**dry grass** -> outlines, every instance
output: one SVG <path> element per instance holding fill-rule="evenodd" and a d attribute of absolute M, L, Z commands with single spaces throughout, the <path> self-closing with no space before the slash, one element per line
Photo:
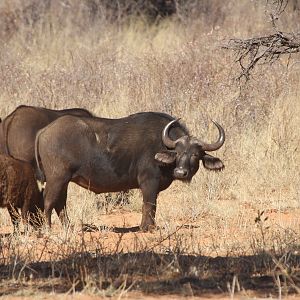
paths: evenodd
<path fill-rule="evenodd" d="M 194 135 L 213 141 L 216 132 L 209 119 L 215 119 L 224 126 L 227 136 L 226 143 L 217 154 L 225 162 L 226 170 L 217 174 L 200 169 L 190 186 L 177 182 L 160 194 L 157 219 L 161 229 L 154 235 L 133 235 L 132 240 L 123 250 L 138 254 L 128 259 L 121 254 L 116 239 L 114 247 L 105 245 L 105 230 L 97 238 L 86 243 L 84 238 L 78 241 L 78 230 L 83 223 L 106 225 L 102 220 L 105 215 L 114 212 L 113 204 L 100 205 L 107 200 L 104 195 L 96 195 L 71 184 L 68 197 L 69 214 L 75 226 L 74 230 L 49 233 L 37 243 L 31 235 L 1 240 L 3 271 L 1 277 L 15 280 L 27 287 L 34 281 L 26 270 L 35 269 L 30 263 L 46 259 L 45 271 L 39 280 L 51 277 L 53 290 L 64 292 L 83 289 L 99 293 L 111 291 L 106 287 L 125 289 L 124 282 L 142 284 L 166 271 L 158 268 L 171 268 L 169 279 L 188 277 L 188 271 L 176 271 L 176 253 L 184 256 L 189 254 L 214 256 L 221 255 L 256 255 L 264 249 L 279 254 L 294 250 L 299 241 L 300 226 L 295 220 L 283 226 L 280 218 L 287 212 L 298 212 L 300 196 L 300 167 L 299 134 L 300 118 L 299 83 L 300 71 L 299 56 L 294 56 L 288 66 L 284 58 L 269 66 L 261 66 L 256 69 L 250 82 L 241 88 L 234 81 L 238 68 L 233 62 L 234 58 L 219 47 L 223 40 L 232 37 L 245 37 L 262 34 L 272 29 L 266 19 L 263 6 L 257 1 L 240 1 L 237 6 L 233 0 L 226 5 L 214 4 L 208 14 L 203 13 L 196 18 L 178 20 L 175 16 L 150 25 L 144 19 L 132 18 L 123 23 L 111 23 L 101 16 L 92 21 L 84 5 L 74 1 L 70 8 L 66 8 L 57 0 L 37 20 L 16 18 L 13 28 L 3 38 L 0 48 L 0 113 L 2 118 L 20 104 L 45 106 L 51 108 L 84 107 L 99 116 L 119 117 L 139 111 L 162 111 L 182 118 Z M 257 210 L 278 211 L 277 218 L 263 228 L 254 224 Z M 149 264 L 158 272 L 155 276 L 142 266 L 132 271 L 127 268 L 134 258 L 136 267 L 146 257 L 161 261 L 161 266 Z M 30 1 L 3 1 L 0 13 L 14 14 L 16 7 L 25 7 Z M 283 28 L 291 29 L 300 15 L 288 10 L 279 22 Z M 125 209 L 134 212 L 141 212 L 141 194 L 135 190 L 130 196 L 130 203 Z M 87 275 L 89 265 L 102 260 L 107 267 L 116 258 L 116 270 L 105 273 L 101 267 Z M 194 277 L 204 280 L 209 272 L 201 269 L 205 264 L 201 262 L 196 264 Z M 57 269 L 63 281 L 62 289 L 54 287 L 56 276 L 46 273 Z M 1 226 L 10 225 L 8 215 L 4 210 L 1 214 Z M 78 255 L 88 257 L 72 269 L 72 263 L 77 263 Z M 48 247 L 54 251 L 40 256 L 41 250 Z M 170 256 L 156 258 L 157 253 L 171 252 Z M 220 279 L 222 289 L 226 291 L 227 280 Z M 140 272 L 149 279 L 136 278 Z M 117 278 L 120 284 L 115 287 L 111 285 Z M 61 264 L 71 270 L 60 270 Z M 223 267 L 231 263 L 224 259 Z M 189 229 L 182 228 L 183 224 L 189 224 Z M 259 260 L 261 256 L 254 256 L 253 261 Z M 273 272 L 272 266 L 264 274 Z M 160 284 L 170 287 L 161 279 Z M 298 266 L 297 256 L 293 263 Z M 54 224 L 60 223 L 56 217 Z"/>

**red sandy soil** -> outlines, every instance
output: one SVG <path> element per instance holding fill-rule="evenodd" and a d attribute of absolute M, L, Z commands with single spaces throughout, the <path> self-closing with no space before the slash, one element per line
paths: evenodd
<path fill-rule="evenodd" d="M 170 236 L 163 230 L 158 229 L 153 232 L 144 233 L 131 228 L 140 224 L 141 214 L 124 210 L 116 210 L 111 214 L 101 216 L 101 224 L 105 224 L 110 230 L 98 231 L 84 232 L 76 228 L 78 241 L 84 239 L 87 250 L 92 250 L 96 243 L 101 244 L 101 248 L 104 252 L 119 251 L 125 252 L 134 251 L 138 249 L 154 249 L 157 247 L 169 246 L 170 240 L 172 243 L 172 233 L 176 232 L 182 236 L 189 236 L 193 230 L 195 235 L 190 241 L 197 237 L 197 242 L 203 244 L 207 244 L 211 243 L 211 235 L 217 234 L 212 230 L 201 231 L 201 236 L 197 236 L 197 230 L 200 230 L 205 224 L 205 218 L 190 224 L 180 224 L 171 232 Z M 281 212 L 274 210 L 265 211 L 263 218 L 268 217 L 268 225 L 283 228 L 299 228 L 300 222 L 300 209 Z M 145 295 L 140 292 L 131 291 L 120 294 L 116 297 L 110 297 L 109 299 L 131 299 L 135 300 L 140 299 L 150 300 L 159 299 L 163 300 L 170 299 L 187 299 L 230 299 L 229 294 L 204 294 L 200 297 L 188 297 L 185 295 Z M 57 294 L 39 294 L 29 297 L 5 296 L 2 298 L 11 300 L 16 299 L 78 299 L 82 300 L 107 299 L 108 297 L 95 296 L 79 293 L 73 295 Z M 44 235 L 39 237 L 33 235 L 29 238 L 34 243 L 34 247 L 40 247 L 39 260 L 41 261 L 46 260 L 53 256 L 57 250 L 57 245 L 52 248 L 50 244 L 45 248 L 45 242 L 48 237 Z M 236 235 L 235 220 L 233 219 L 230 226 L 222 229 L 225 239 L 232 236 L 235 242 L 242 243 L 249 238 L 245 232 L 241 235 Z M 249 298 L 261 299 L 255 292 L 235 294 L 234 299 L 251 299 Z M 54 227 L 52 234 L 59 236 L 62 235 L 60 225 Z M 251 211 L 248 216 L 252 221 L 253 226 L 257 212 Z M 12 231 L 11 227 L 1 228 L 0 234 L 6 234 Z M 284 299 L 300 299 L 296 294 L 289 296 L 284 296 Z M 59 252 L 63 254 L 63 243 L 61 243 Z M 115 228 L 116 232 L 112 232 L 111 228 Z M 220 235 L 217 239 L 223 239 Z M 222 253 L 217 254 L 222 256 Z"/>
<path fill-rule="evenodd" d="M 185 247 L 185 251 L 192 253 L 194 250 L 192 246 L 198 244 L 203 247 L 202 251 L 207 255 L 212 256 L 228 255 L 227 251 L 230 246 L 226 249 L 219 249 L 218 253 L 211 253 L 211 245 L 214 239 L 218 239 L 218 243 L 224 242 L 225 245 L 238 244 L 244 245 L 248 241 L 251 234 L 254 234 L 255 223 L 254 221 L 257 216 L 257 211 L 250 211 L 247 216 L 249 230 L 245 229 L 239 229 L 242 220 L 237 217 L 232 218 L 224 228 L 221 224 L 217 230 L 220 231 L 216 233 L 216 228 L 212 228 L 207 225 L 206 217 L 202 218 L 195 222 L 187 222 L 187 220 L 176 220 L 177 226 L 173 226 L 169 231 L 162 226 L 152 232 L 143 233 L 137 229 L 141 219 L 141 214 L 124 210 L 117 210 L 109 215 L 102 215 L 100 219 L 108 230 L 95 231 L 87 232 L 78 228 L 78 240 L 84 239 L 87 246 L 91 245 L 100 244 L 103 251 L 109 253 L 112 251 L 133 252 L 139 250 L 163 249 L 168 247 L 180 239 Z M 280 212 L 276 210 L 269 210 L 265 211 L 261 219 L 264 220 L 267 216 L 264 227 L 270 227 L 270 230 L 282 230 L 287 228 L 296 229 L 300 229 L 300 209 L 295 209 L 290 211 Z M 39 237 L 37 241 L 43 245 L 45 241 L 45 237 Z M 60 236 L 60 224 L 53 230 Z M 43 259 L 47 259 L 46 251 Z M 210 253 L 205 253 L 207 248 Z M 46 249 L 51 252 L 51 248 Z"/>
<path fill-rule="evenodd" d="M 167 249 L 180 238 L 185 248 L 185 252 L 190 253 L 196 252 L 194 246 L 197 244 L 201 246 L 202 255 L 214 256 L 227 255 L 231 244 L 245 246 L 245 241 L 247 242 L 251 234 L 254 235 L 255 221 L 257 213 L 248 208 L 249 214 L 247 214 L 248 228 L 241 230 L 239 228 L 241 220 L 237 216 L 233 218 L 224 226 L 220 225 L 216 234 L 216 227 L 210 228 L 205 217 L 195 222 L 190 223 L 185 220 L 177 220 L 172 222 L 178 225 L 169 230 L 161 227 L 151 232 L 141 232 L 138 228 L 141 218 L 141 214 L 120 209 L 114 211 L 108 215 L 100 215 L 101 224 L 105 224 L 105 230 L 100 230 L 93 225 L 87 226 L 83 232 L 80 228 L 75 228 L 75 238 L 80 242 L 84 241 L 85 246 L 85 250 L 94 250 L 95 246 L 100 247 L 103 253 L 132 252 L 150 250 L 159 250 Z M 39 261 L 57 258 L 63 258 L 63 254 L 68 252 L 68 243 L 64 244 L 64 239 L 65 233 L 62 232 L 61 226 L 57 223 L 52 229 L 50 236 L 46 234 L 38 235 L 33 233 L 28 239 L 28 246 L 30 250 L 30 243 L 35 249 L 35 255 L 39 257 Z M 272 230 L 289 228 L 294 229 L 300 229 L 300 209 L 294 209 L 289 211 L 281 212 L 274 210 L 265 211 L 262 219 L 268 218 L 264 226 L 270 226 Z M 220 249 L 215 253 L 212 252 L 212 243 L 217 240 L 217 244 L 226 244 L 228 248 Z M 0 229 L 0 235 L 4 236 L 12 233 L 12 226 L 5 226 Z M 55 257 L 59 246 L 59 251 L 60 257 Z M 53 238 L 56 242 L 52 246 Z M 208 216 L 209 220 L 214 217 Z M 248 254 L 245 249 L 244 255 Z"/>

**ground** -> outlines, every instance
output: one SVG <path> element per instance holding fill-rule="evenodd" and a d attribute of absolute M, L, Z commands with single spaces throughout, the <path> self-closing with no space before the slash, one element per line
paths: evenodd
<path fill-rule="evenodd" d="M 19 236 L 17 244 L 11 236 L 12 226 L 1 228 L 3 238 L 2 257 L 6 254 L 17 261 L 14 266 L 15 270 L 1 265 L 1 277 L 0 294 L 7 299 L 15 299 L 19 297 L 50 299 L 53 294 L 61 299 L 92 299 L 109 297 L 119 299 L 197 299 L 213 298 L 218 299 L 228 299 L 231 294 L 238 298 L 255 298 L 278 297 L 280 292 L 287 299 L 296 299 L 300 258 L 295 240 L 295 247 L 288 252 L 278 256 L 280 248 L 285 243 L 290 243 L 295 237 L 290 233 L 299 226 L 299 209 L 271 210 L 258 213 L 248 208 L 248 218 L 242 221 L 247 230 L 236 230 L 241 227 L 240 216 L 231 218 L 225 227 L 221 223 L 219 232 L 207 226 L 214 216 L 204 216 L 193 222 L 182 220 L 176 220 L 177 225 L 172 228 L 165 228 L 161 225 L 153 232 L 144 233 L 137 230 L 142 214 L 123 208 L 116 208 L 109 214 L 101 216 L 98 226 L 94 224 L 83 224 L 81 228 L 76 226 L 68 231 L 62 229 L 58 223 L 50 232 L 24 234 Z M 270 252 L 259 251 L 259 247 L 270 247 Z M 4 280 L 8 274 L 14 279 Z M 281 239 L 282 245 L 277 245 Z"/>

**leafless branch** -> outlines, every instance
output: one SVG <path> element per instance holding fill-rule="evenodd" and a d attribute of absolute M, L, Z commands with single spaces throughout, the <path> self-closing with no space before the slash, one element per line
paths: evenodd
<path fill-rule="evenodd" d="M 258 63 L 263 64 L 268 63 L 272 63 L 277 60 L 281 56 L 286 54 L 289 55 L 300 52 L 300 33 L 289 33 L 280 31 L 276 25 L 276 21 L 286 8 L 289 0 L 266 0 L 266 12 L 270 17 L 272 26 L 274 33 L 267 36 L 250 38 L 248 39 L 231 39 L 222 47 L 234 51 L 236 55 L 236 61 L 240 64 L 241 72 L 238 77 L 239 82 L 243 77 L 247 81 L 250 77 L 250 73 Z"/>
<path fill-rule="evenodd" d="M 259 62 L 263 64 L 266 63 L 271 63 L 278 59 L 282 55 L 286 54 L 290 55 L 291 54 L 300 52 L 300 33 L 295 34 L 293 33 L 285 33 L 280 31 L 276 31 L 276 33 L 266 36 L 247 39 L 230 39 L 228 43 L 222 47 L 226 49 L 233 50 L 236 54 L 236 60 L 240 65 L 242 71 L 241 72 L 238 78 L 239 80 L 244 77 L 247 81 L 249 79 L 250 73 L 252 70 Z"/>
<path fill-rule="evenodd" d="M 284 12 L 288 4 L 289 0 L 266 0 L 266 6 L 272 7 L 271 8 L 273 12 L 271 13 L 277 16 L 278 16 Z"/>

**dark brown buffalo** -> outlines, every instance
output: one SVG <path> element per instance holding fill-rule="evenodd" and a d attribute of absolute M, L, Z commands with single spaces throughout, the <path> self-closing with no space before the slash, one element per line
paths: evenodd
<path fill-rule="evenodd" d="M 0 207 L 5 207 L 8 209 L 15 231 L 18 227 L 20 217 L 18 209 L 21 209 L 21 215 L 24 221 L 29 220 L 32 225 L 36 226 L 38 219 L 38 209 L 43 210 L 43 197 L 42 192 L 39 191 L 36 180 L 33 168 L 29 163 L 17 160 L 5 155 L 0 155 Z"/>
<path fill-rule="evenodd" d="M 208 144 L 190 136 L 186 128 L 178 123 L 174 118 L 166 114 L 152 112 L 136 113 L 120 119 L 89 118 L 69 116 L 61 117 L 37 133 L 36 144 L 36 159 L 44 174 L 47 183 L 44 195 L 45 213 L 49 226 L 51 226 L 51 212 L 54 207 L 62 222 L 66 222 L 64 210 L 66 205 L 67 189 L 70 181 L 96 193 L 124 191 L 131 189 L 140 188 L 143 195 L 143 210 L 141 228 L 147 230 L 155 225 L 156 202 L 159 192 L 169 187 L 173 180 L 177 179 L 189 182 L 197 171 L 201 160 L 205 168 L 212 170 L 220 170 L 224 167 L 222 161 L 204 152 L 218 150 L 223 144 L 225 139 L 224 130 L 219 124 L 215 123 L 219 131 L 219 137 L 216 143 Z"/>
<path fill-rule="evenodd" d="M 0 153 L 6 154 L 18 159 L 28 162 L 34 165 L 35 161 L 34 154 L 34 145 L 36 134 L 38 131 L 59 117 L 66 115 L 83 116 L 88 117 L 92 115 L 88 110 L 76 108 L 61 110 L 53 110 L 45 108 L 22 105 L 18 107 L 2 121 L 0 131 Z"/>

